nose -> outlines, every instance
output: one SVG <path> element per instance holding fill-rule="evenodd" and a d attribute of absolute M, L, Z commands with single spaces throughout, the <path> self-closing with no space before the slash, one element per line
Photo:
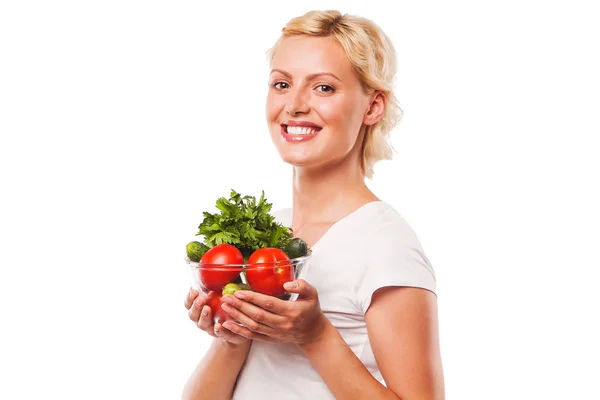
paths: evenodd
<path fill-rule="evenodd" d="M 296 115 L 302 113 L 308 113 L 310 108 L 308 104 L 307 100 L 302 90 L 298 90 L 290 93 L 285 107 L 285 111 L 290 115 Z"/>

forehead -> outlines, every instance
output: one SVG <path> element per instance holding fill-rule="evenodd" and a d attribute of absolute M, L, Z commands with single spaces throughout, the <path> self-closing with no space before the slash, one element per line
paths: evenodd
<path fill-rule="evenodd" d="M 353 75 L 352 66 L 345 53 L 341 45 L 334 39 L 330 37 L 317 37 L 303 36 L 299 35 L 285 38 L 276 49 L 271 65 L 275 69 L 282 69 L 294 74 L 302 75 L 317 72 L 329 72 L 333 73 L 342 79 L 349 75 Z"/>

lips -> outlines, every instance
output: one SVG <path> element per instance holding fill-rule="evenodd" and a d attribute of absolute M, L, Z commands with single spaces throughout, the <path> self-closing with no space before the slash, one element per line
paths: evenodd
<path fill-rule="evenodd" d="M 281 133 L 285 140 L 289 142 L 300 142 L 312 139 L 322 130 L 322 127 L 316 124 L 309 121 L 287 120 L 289 121 L 284 121 L 281 125 Z"/>
<path fill-rule="evenodd" d="M 299 127 L 305 127 L 317 129 L 322 129 L 322 127 L 314 123 L 307 121 L 303 121 L 290 120 L 283 122 L 282 125 L 292 126 Z"/>
<path fill-rule="evenodd" d="M 282 124 L 281 127 L 281 134 L 286 141 L 291 142 L 301 142 L 313 139 L 317 136 L 321 128 L 316 129 L 312 127 L 303 127 L 286 125 Z"/>

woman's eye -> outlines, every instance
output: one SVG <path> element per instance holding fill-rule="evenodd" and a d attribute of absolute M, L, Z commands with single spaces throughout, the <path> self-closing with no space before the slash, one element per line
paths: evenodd
<path fill-rule="evenodd" d="M 317 90 L 323 93 L 333 93 L 335 90 L 336 89 L 329 85 L 322 84 L 317 86 Z"/>
<path fill-rule="evenodd" d="M 275 82 L 272 86 L 276 89 L 285 89 L 289 88 L 289 85 L 285 82 L 281 82 L 281 81 L 279 82 Z"/>

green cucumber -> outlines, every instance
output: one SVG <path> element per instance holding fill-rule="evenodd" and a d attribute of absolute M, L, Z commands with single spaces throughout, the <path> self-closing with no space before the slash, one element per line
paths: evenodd
<path fill-rule="evenodd" d="M 308 255 L 308 246 L 306 242 L 299 238 L 293 238 L 285 247 L 284 252 L 292 259 L 302 257 Z"/>
<path fill-rule="evenodd" d="M 187 256 L 191 261 L 195 262 L 199 262 L 204 254 L 209 250 L 209 247 L 206 245 L 197 241 L 191 241 L 186 246 L 186 250 Z"/>

